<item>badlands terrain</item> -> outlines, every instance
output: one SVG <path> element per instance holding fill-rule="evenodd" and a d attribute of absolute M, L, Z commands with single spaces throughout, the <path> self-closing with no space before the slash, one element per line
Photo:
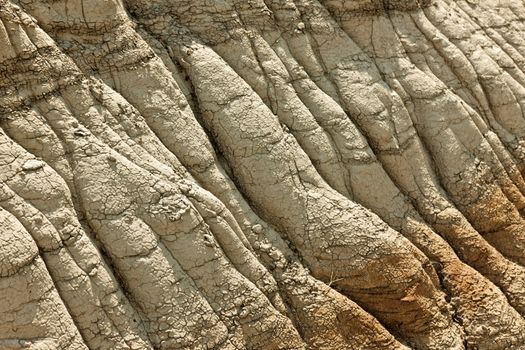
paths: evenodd
<path fill-rule="evenodd" d="M 246 349 L 361 350 L 512 350 L 525 348 L 525 0 L 0 0 L 0 349 L 65 350 L 241 350 Z"/>

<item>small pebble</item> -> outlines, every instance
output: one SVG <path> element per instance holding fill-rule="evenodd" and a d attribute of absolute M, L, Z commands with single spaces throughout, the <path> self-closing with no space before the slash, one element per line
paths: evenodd
<path fill-rule="evenodd" d="M 75 136 L 84 137 L 89 135 L 89 132 L 86 130 L 82 128 L 78 128 L 74 130 L 74 134 Z"/>
<path fill-rule="evenodd" d="M 261 234 L 265 231 L 264 230 L 261 224 L 256 224 L 251 227 L 252 231 L 256 234 Z"/>
<path fill-rule="evenodd" d="M 22 169 L 25 171 L 34 171 L 44 167 L 45 165 L 46 164 L 42 161 L 37 159 L 32 159 L 27 161 L 23 164 Z"/>

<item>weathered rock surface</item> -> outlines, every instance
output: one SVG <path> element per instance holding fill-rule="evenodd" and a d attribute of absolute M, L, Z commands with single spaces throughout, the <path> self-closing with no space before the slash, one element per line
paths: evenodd
<path fill-rule="evenodd" d="M 0 349 L 64 350 L 69 349 L 222 349 L 385 349 L 394 350 L 525 349 L 525 2 L 505 0 L 80 0 L 0 0 Z"/>

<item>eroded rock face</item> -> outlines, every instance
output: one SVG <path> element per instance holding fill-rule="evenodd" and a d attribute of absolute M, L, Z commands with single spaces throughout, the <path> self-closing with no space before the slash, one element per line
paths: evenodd
<path fill-rule="evenodd" d="M 525 5 L 522 1 L 404 0 L 224 0 L 220 1 L 154 0 L 0 0 L 0 349 L 352 349 L 525 349 L 525 42 Z"/>

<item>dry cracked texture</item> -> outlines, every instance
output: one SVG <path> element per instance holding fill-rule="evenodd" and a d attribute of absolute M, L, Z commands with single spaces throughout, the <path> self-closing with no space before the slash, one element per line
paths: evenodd
<path fill-rule="evenodd" d="M 525 1 L 505 0 L 0 0 L 0 349 L 64 350 L 69 349 L 205 349 L 230 350 L 253 349 L 383 349 L 394 350 L 525 349 L 525 14 Z"/>

